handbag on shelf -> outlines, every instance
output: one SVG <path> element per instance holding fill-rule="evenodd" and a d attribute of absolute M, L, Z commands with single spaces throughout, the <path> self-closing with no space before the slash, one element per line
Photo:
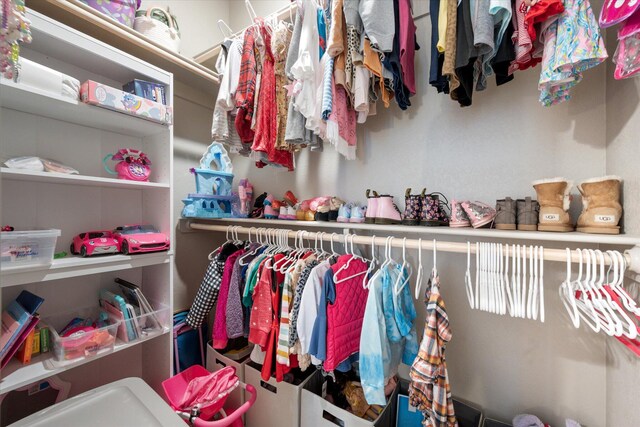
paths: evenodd
<path fill-rule="evenodd" d="M 133 27 L 136 11 L 140 5 L 140 0 L 80 0 L 81 2 L 126 26 Z"/>
<path fill-rule="evenodd" d="M 152 6 L 147 10 L 137 10 L 134 22 L 134 29 L 160 45 L 168 49 L 177 53 L 180 49 L 180 34 L 177 22 L 175 16 L 171 15 L 168 11 L 156 6 Z"/>

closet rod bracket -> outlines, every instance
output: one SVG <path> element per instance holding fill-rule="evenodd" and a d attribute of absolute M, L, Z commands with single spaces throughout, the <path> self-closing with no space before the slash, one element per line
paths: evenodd
<path fill-rule="evenodd" d="M 637 245 L 632 248 L 624 252 L 630 257 L 629 268 L 630 270 L 636 273 L 640 273 L 640 245 Z"/>

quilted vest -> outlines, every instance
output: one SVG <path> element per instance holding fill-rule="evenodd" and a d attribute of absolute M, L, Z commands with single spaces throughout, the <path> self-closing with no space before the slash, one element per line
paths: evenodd
<path fill-rule="evenodd" d="M 368 293 L 368 289 L 362 287 L 363 275 L 361 274 L 343 282 L 335 284 L 336 296 L 334 303 L 327 306 L 327 328 L 326 359 L 324 363 L 324 369 L 329 372 L 334 371 L 339 364 L 353 354 L 359 351 L 360 337 Z M 360 272 L 366 272 L 367 264 L 359 259 L 353 259 L 347 268 L 339 272 L 337 276 L 337 283 L 342 279 L 352 276 Z M 331 268 L 335 274 L 352 256 L 343 254 Z"/>

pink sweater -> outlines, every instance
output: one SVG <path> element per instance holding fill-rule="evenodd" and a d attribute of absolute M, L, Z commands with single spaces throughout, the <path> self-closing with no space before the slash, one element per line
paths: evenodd
<path fill-rule="evenodd" d="M 245 250 L 239 250 L 230 255 L 226 260 L 219 295 L 215 312 L 214 324 L 212 337 L 213 341 L 213 347 L 216 349 L 222 349 L 226 347 L 228 340 L 226 322 L 226 309 L 230 285 L 231 278 L 233 271 L 233 267 L 237 258 L 243 254 Z"/>

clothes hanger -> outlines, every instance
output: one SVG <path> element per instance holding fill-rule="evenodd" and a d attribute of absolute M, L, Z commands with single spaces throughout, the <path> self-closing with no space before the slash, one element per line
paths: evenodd
<path fill-rule="evenodd" d="M 531 244 L 529 247 L 529 287 L 527 299 L 526 314 L 527 319 L 533 319 L 534 317 L 533 313 L 534 307 L 534 289 L 536 285 L 537 273 L 537 269 L 536 265 L 537 261 L 537 257 L 534 254 L 533 246 Z"/>
<path fill-rule="evenodd" d="M 402 254 L 403 262 L 400 269 L 400 273 L 394 284 L 393 288 L 396 296 L 400 295 L 402 291 L 408 284 L 412 275 L 413 271 L 411 264 L 407 262 L 406 255 L 406 236 L 403 240 Z M 404 276 L 405 278 L 401 285 L 400 282 Z"/>
<path fill-rule="evenodd" d="M 360 259 L 360 257 L 354 255 L 353 250 L 353 236 L 352 239 L 352 244 L 351 249 L 352 247 L 351 253 L 348 253 L 348 246 L 346 242 L 347 238 L 345 234 L 345 251 L 347 255 L 351 255 L 351 257 L 347 262 L 345 266 L 343 266 L 334 274 L 334 283 L 337 284 L 342 283 L 348 280 L 365 275 L 365 280 L 368 269 L 354 274 L 350 276 L 339 279 L 336 278 L 337 273 L 343 270 L 343 267 L 346 269 L 350 262 L 354 259 Z"/>
<path fill-rule="evenodd" d="M 638 337 L 638 327 L 634 321 L 630 318 L 623 308 L 621 298 L 614 293 L 608 283 L 602 291 L 616 314 L 623 324 L 623 327 L 628 326 L 627 330 L 623 329 L 622 334 L 626 337 L 633 340 Z M 614 281 L 618 281 L 618 259 L 614 257 L 611 257 L 611 261 L 613 265 L 614 273 Z M 604 255 L 601 251 L 597 251 L 598 255 L 602 256 L 601 261 L 604 265 Z"/>
<path fill-rule="evenodd" d="M 509 273 L 510 257 L 509 249 L 509 245 L 505 243 L 504 250 L 504 268 L 505 268 L 503 280 L 504 280 L 504 285 L 506 296 L 506 308 L 508 311 L 510 316 L 514 318 L 514 301 L 512 295 L 511 289 L 511 285 Z"/>
<path fill-rule="evenodd" d="M 388 264 L 390 259 L 391 245 L 393 238 L 392 236 L 388 236 L 386 239 L 385 244 L 385 249 L 384 254 L 385 258 L 381 265 L 380 265 L 378 269 L 369 280 L 370 284 L 372 282 L 381 274 Z"/>
<path fill-rule="evenodd" d="M 226 241 L 219 246 L 211 252 L 208 256 L 209 261 L 212 261 L 216 254 L 227 244 L 232 242 L 230 235 L 230 231 L 231 227 L 230 224 L 227 228 L 225 233 Z"/>
<path fill-rule="evenodd" d="M 587 249 L 583 250 L 580 250 L 585 260 L 585 278 L 577 283 L 581 293 L 578 301 L 582 302 L 589 310 L 586 314 L 591 316 L 594 321 L 597 322 L 598 328 L 597 332 L 602 331 L 609 335 L 613 335 L 613 331 L 610 322 L 602 313 L 597 310 L 592 298 L 587 297 L 590 295 L 591 265 L 591 257 Z M 576 293 L 576 297 L 578 297 L 578 293 Z"/>
<path fill-rule="evenodd" d="M 607 334 L 611 336 L 619 336 L 622 332 L 622 324 L 612 311 L 610 306 L 603 300 L 598 288 L 604 280 L 604 276 L 600 281 L 600 277 L 604 275 L 604 269 L 602 266 L 599 277 L 598 270 L 597 256 L 594 250 L 588 248 L 588 252 L 592 270 L 592 274 L 591 279 L 588 284 L 589 295 L 593 300 L 593 305 L 596 307 L 597 311 L 603 315 L 608 323 L 604 329 Z"/>
<path fill-rule="evenodd" d="M 230 38 L 233 36 L 233 32 L 223 19 L 219 19 L 217 22 L 217 25 L 224 38 Z"/>
<path fill-rule="evenodd" d="M 625 308 L 636 317 L 640 316 L 640 310 L 635 301 L 628 293 L 623 286 L 626 268 L 626 260 L 620 251 L 612 251 L 610 250 L 606 252 L 613 261 L 615 259 L 617 264 L 616 275 L 611 286 L 612 291 L 616 293 L 620 298 Z"/>
<path fill-rule="evenodd" d="M 418 267 L 416 277 L 416 286 L 414 294 L 415 299 L 419 301 L 420 293 L 424 278 L 424 271 L 422 261 L 422 240 L 420 237 L 418 240 Z M 467 271 L 465 277 L 465 281 L 467 288 L 467 294 L 469 299 L 469 293 L 468 289 L 470 286 L 470 243 L 468 242 L 468 254 Z M 471 294 L 470 300 L 470 304 L 473 309 L 473 297 Z"/>
<path fill-rule="evenodd" d="M 469 304 L 471 309 L 475 308 L 474 307 L 474 300 L 473 289 L 471 279 L 471 275 L 470 271 L 471 265 L 471 246 L 469 241 L 467 241 L 467 268 L 465 274 L 465 288 Z M 422 276 L 421 247 L 421 239 L 419 239 L 419 248 L 418 252 L 419 256 L 419 268 L 418 273 L 420 280 Z M 418 299 L 419 291 L 419 286 L 421 286 L 421 282 L 417 282 L 416 287 L 416 300 Z"/>
<path fill-rule="evenodd" d="M 540 320 L 543 324 L 545 320 L 545 315 L 544 292 L 544 247 L 540 245 L 539 250 L 539 295 Z"/>
<path fill-rule="evenodd" d="M 372 281 L 367 279 L 376 267 L 376 264 L 380 264 L 379 263 L 376 256 L 375 234 L 371 238 L 371 258 L 366 274 L 363 279 L 362 285 L 364 289 L 368 289 L 371 282 Z"/>
<path fill-rule="evenodd" d="M 566 276 L 564 281 L 559 288 L 559 292 L 560 298 L 568 314 L 573 325 L 577 329 L 580 325 L 580 316 L 577 308 L 575 304 L 575 295 L 574 295 L 571 287 L 572 265 L 571 249 L 566 248 Z M 582 262 L 580 262 L 580 270 L 579 274 L 581 277 L 582 271 Z"/>
<path fill-rule="evenodd" d="M 436 239 L 433 239 L 433 262 L 432 275 L 432 279 L 434 279 L 438 276 L 437 265 L 437 243 Z M 435 280 L 432 280 L 431 285 L 431 290 L 432 292 L 435 286 Z"/>
<path fill-rule="evenodd" d="M 475 287 L 475 310 L 480 308 L 479 290 L 480 272 L 481 267 L 480 254 L 481 253 L 480 248 L 480 243 L 476 241 L 476 264 Z"/>

